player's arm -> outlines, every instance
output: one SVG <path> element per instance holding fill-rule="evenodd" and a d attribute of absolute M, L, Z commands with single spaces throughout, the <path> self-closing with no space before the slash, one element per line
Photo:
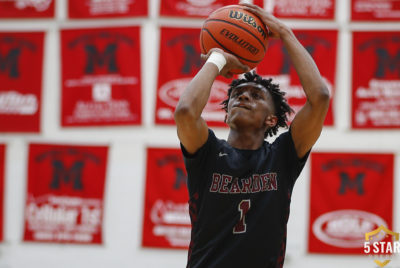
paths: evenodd
<path fill-rule="evenodd" d="M 298 157 L 302 157 L 308 152 L 318 139 L 322 130 L 323 124 L 329 105 L 330 96 L 326 85 L 323 80 L 315 63 L 310 55 L 306 50 L 299 42 L 291 30 L 279 20 L 259 7 L 254 5 L 247 4 L 243 4 L 250 11 L 260 17 L 269 28 L 271 32 L 271 36 L 281 39 L 288 53 L 301 82 L 307 99 L 305 104 L 296 115 L 291 124 L 291 130 L 292 136 Z"/>
<path fill-rule="evenodd" d="M 289 30 L 280 36 L 288 52 L 292 62 L 296 70 L 306 96 L 306 103 L 297 113 L 291 124 L 292 137 L 299 157 L 303 157 L 311 148 L 320 136 L 325 118 L 328 110 L 330 98 L 329 92 L 326 85 L 323 80 L 315 63 L 310 55 L 306 50 L 299 42 L 294 35 L 291 30 Z"/>
<path fill-rule="evenodd" d="M 207 141 L 208 135 L 208 128 L 206 123 L 201 116 L 202 111 L 206 105 L 209 98 L 212 85 L 217 76 L 220 74 L 228 78 L 232 76 L 229 70 L 236 69 L 240 69 L 247 71 L 248 67 L 239 62 L 237 58 L 230 54 L 224 52 L 220 49 L 211 49 L 207 55 L 201 55 L 204 60 L 209 58 L 212 52 L 217 52 L 221 54 L 215 59 L 219 59 L 218 64 L 220 64 L 222 60 L 226 62 L 219 66 L 222 66 L 221 72 L 215 63 L 207 61 L 196 75 L 191 81 L 181 96 L 175 110 L 174 116 L 177 127 L 178 136 L 182 144 L 185 148 L 187 152 L 193 154 Z"/>

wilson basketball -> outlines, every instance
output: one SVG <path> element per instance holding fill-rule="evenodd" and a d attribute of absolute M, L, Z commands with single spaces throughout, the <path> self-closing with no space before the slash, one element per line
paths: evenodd
<path fill-rule="evenodd" d="M 229 5 L 216 10 L 207 18 L 202 27 L 200 35 L 200 39 L 201 53 L 206 54 L 211 48 L 221 48 L 226 52 L 234 55 L 244 64 L 248 66 L 252 69 L 260 63 L 264 57 L 267 49 L 268 41 L 268 30 L 260 19 L 252 13 L 247 11 L 240 5 Z M 240 73 L 243 71 L 233 70 L 234 73 Z"/>

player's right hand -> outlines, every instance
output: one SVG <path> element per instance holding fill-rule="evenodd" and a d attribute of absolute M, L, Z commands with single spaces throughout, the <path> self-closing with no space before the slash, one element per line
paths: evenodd
<path fill-rule="evenodd" d="M 225 65 L 222 69 L 220 73 L 220 75 L 221 75 L 227 78 L 231 78 L 233 75 L 232 70 L 240 70 L 244 72 L 246 72 L 250 70 L 250 68 L 239 61 L 237 57 L 229 53 L 223 51 L 222 49 L 218 48 L 211 48 L 206 55 L 202 54 L 201 53 L 201 58 L 206 61 L 213 51 L 221 53 L 224 56 L 226 60 L 226 64 Z"/>

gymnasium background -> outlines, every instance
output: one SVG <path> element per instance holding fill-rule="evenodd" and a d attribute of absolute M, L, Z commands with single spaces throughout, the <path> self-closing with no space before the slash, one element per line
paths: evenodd
<path fill-rule="evenodd" d="M 184 87 L 200 67 L 198 37 L 204 16 L 214 9 L 238 1 L 206 0 L 57 0 L 0 0 L 0 268 L 39 267 L 185 267 L 190 226 L 185 185 L 186 176 L 173 123 L 174 106 Z M 382 225 L 395 232 L 400 232 L 400 70 L 400 0 L 303 0 L 293 1 L 253 0 L 285 20 L 294 30 L 299 39 L 315 59 L 332 93 L 332 103 L 323 132 L 295 186 L 288 228 L 287 253 L 285 267 L 377 267 L 373 257 L 363 253 L 365 234 Z M 288 93 L 290 103 L 295 108 L 300 107 L 304 101 L 298 80 L 279 42 L 271 41 L 264 61 L 257 69 L 261 75 L 274 77 Z M 221 120 L 224 115 L 217 105 L 224 97 L 227 80 L 218 78 L 204 116 L 220 138 L 226 138 L 228 133 Z M 385 267 L 400 268 L 400 256 L 396 253 Z"/>

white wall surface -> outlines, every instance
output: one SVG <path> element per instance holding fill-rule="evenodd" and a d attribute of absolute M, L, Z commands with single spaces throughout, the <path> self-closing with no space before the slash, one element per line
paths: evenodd
<path fill-rule="evenodd" d="M 203 20 L 194 19 L 188 20 L 157 17 L 159 0 L 150 0 L 149 18 L 67 21 L 66 16 L 66 0 L 59 0 L 57 4 L 57 20 L 0 20 L 0 31 L 18 31 L 41 30 L 46 32 L 45 45 L 43 106 L 41 122 L 42 133 L 35 135 L 13 134 L 0 134 L 0 143 L 7 143 L 6 163 L 5 214 L 5 242 L 0 245 L 0 268 L 52 268 L 56 267 L 65 268 L 109 267 L 166 268 L 185 267 L 187 255 L 185 250 L 164 250 L 141 248 L 141 237 L 145 176 L 146 146 L 179 147 L 175 128 L 157 126 L 153 124 L 158 57 L 159 25 L 200 26 Z M 142 65 L 143 125 L 135 127 L 75 128 L 64 129 L 60 127 L 60 85 L 59 28 L 107 26 L 112 25 L 142 25 Z M 65 245 L 41 243 L 22 243 L 23 223 L 23 215 L 26 187 L 27 146 L 31 142 L 110 145 L 105 195 L 104 242 L 102 246 Z M 400 23 L 348 23 L 350 0 L 336 0 L 337 5 L 336 20 L 331 22 L 315 22 L 290 20 L 285 21 L 294 28 L 319 28 L 338 29 L 339 33 L 336 99 L 334 103 L 335 119 L 335 127 L 325 128 L 319 140 L 315 146 L 313 151 L 366 152 L 386 152 L 395 153 L 395 220 L 394 231 L 400 232 L 400 202 L 398 194 L 400 190 L 400 131 L 354 131 L 350 129 L 351 69 L 351 29 L 372 30 L 400 30 Z M 309 197 L 309 165 L 307 164 L 296 185 L 292 199 L 291 215 L 289 220 L 287 254 L 285 267 L 335 268 L 339 267 L 360 268 L 377 267 L 370 258 L 338 255 L 307 255 L 307 236 Z M 387 267 L 400 268 L 400 256 L 396 257 Z M 226 129 L 216 129 L 217 137 L 226 138 L 228 133 Z"/>

